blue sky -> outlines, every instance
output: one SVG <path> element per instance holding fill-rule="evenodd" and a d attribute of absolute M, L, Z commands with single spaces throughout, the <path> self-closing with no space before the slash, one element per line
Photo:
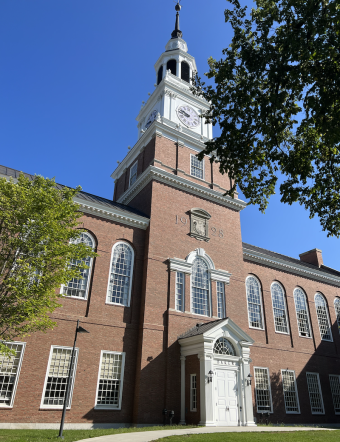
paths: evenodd
<path fill-rule="evenodd" d="M 136 117 L 142 103 L 154 89 L 155 78 L 154 65 L 169 39 L 175 23 L 175 3 L 171 0 L 120 1 L 112 0 L 1 0 L 0 8 L 0 164 L 28 172 L 55 178 L 60 183 L 72 186 L 80 185 L 86 191 L 112 199 L 113 181 L 109 176 L 126 154 L 128 145 L 133 146 L 137 140 Z M 241 215 L 243 241 L 297 258 L 299 254 L 316 247 L 322 249 L 324 264 L 340 270 L 339 239 L 326 237 L 317 219 L 310 220 L 307 212 L 298 205 L 289 206 L 280 204 L 278 196 L 274 196 L 265 215 L 261 214 L 256 207 L 247 207 Z M 232 37 L 230 27 L 224 23 L 225 0 L 182 0 L 181 27 L 191 55 L 195 56 L 200 75 L 207 72 L 207 57 L 220 58 L 224 47 L 228 46 Z M 246 0 L 251 7 L 252 1 Z"/>

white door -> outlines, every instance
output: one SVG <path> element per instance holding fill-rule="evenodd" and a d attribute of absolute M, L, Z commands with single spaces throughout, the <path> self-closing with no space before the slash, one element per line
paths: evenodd
<path fill-rule="evenodd" d="M 216 384 L 215 391 L 216 415 L 216 424 L 220 426 L 238 426 L 238 402 L 237 379 L 237 371 L 221 370 L 216 370 L 215 375 Z"/>

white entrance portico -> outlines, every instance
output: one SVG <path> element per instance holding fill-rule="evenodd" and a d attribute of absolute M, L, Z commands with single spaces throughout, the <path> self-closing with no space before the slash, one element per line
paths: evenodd
<path fill-rule="evenodd" d="M 200 425 L 209 426 L 255 426 L 253 410 L 250 369 L 250 347 L 254 341 L 239 327 L 229 318 L 198 325 L 178 338 L 181 348 L 181 423 L 185 424 L 185 360 L 187 356 L 195 355 L 199 358 L 200 374 L 197 380 L 200 391 Z"/>

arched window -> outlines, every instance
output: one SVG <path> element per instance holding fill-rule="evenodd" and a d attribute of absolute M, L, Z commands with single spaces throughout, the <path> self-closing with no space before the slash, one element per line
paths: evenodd
<path fill-rule="evenodd" d="M 170 70 L 172 74 L 176 76 L 177 74 L 177 63 L 175 59 L 172 59 L 167 62 L 167 70 Z"/>
<path fill-rule="evenodd" d="M 163 66 L 160 66 L 159 70 L 158 71 L 157 81 L 157 85 L 159 85 L 163 78 Z"/>
<path fill-rule="evenodd" d="M 331 341 L 332 341 L 332 337 L 328 312 L 326 300 L 325 299 L 321 293 L 316 293 L 315 298 L 315 304 L 318 321 L 321 338 L 322 340 Z"/>
<path fill-rule="evenodd" d="M 193 261 L 192 274 L 192 313 L 208 316 L 210 316 L 210 280 L 208 271 L 208 267 L 204 259 L 198 257 Z"/>
<path fill-rule="evenodd" d="M 336 297 L 334 301 L 334 306 L 337 319 L 338 329 L 340 334 L 340 298 Z"/>
<path fill-rule="evenodd" d="M 93 258 L 86 258 L 82 260 L 72 260 L 69 266 L 74 267 L 82 261 L 89 267 L 81 271 L 81 279 L 75 279 L 75 278 L 68 282 L 67 286 L 62 286 L 62 293 L 67 296 L 76 298 L 87 299 L 90 282 L 92 268 Z M 76 244 L 83 243 L 89 246 L 94 250 L 95 242 L 92 236 L 87 232 L 82 232 L 79 238 L 75 242 Z"/>
<path fill-rule="evenodd" d="M 131 290 L 133 270 L 133 263 L 134 253 L 132 248 L 126 243 L 122 242 L 118 242 L 113 247 L 111 264 L 107 297 L 107 303 L 118 304 L 126 306 L 130 305 Z"/>
<path fill-rule="evenodd" d="M 298 324 L 299 336 L 306 337 L 311 337 L 310 323 L 308 311 L 306 298 L 305 294 L 301 288 L 296 288 L 294 291 L 294 299 Z"/>
<path fill-rule="evenodd" d="M 281 333 L 289 333 L 288 329 L 287 314 L 285 298 L 283 287 L 278 282 L 274 282 L 271 286 L 271 291 L 273 310 L 274 317 L 275 331 Z"/>
<path fill-rule="evenodd" d="M 189 83 L 190 81 L 190 68 L 188 63 L 184 61 L 182 61 L 181 64 L 181 79 Z"/>
<path fill-rule="evenodd" d="M 235 350 L 233 346 L 230 341 L 223 337 L 220 338 L 216 340 L 213 351 L 215 354 L 226 355 L 230 355 L 235 356 Z"/>
<path fill-rule="evenodd" d="M 247 301 L 248 307 L 248 312 L 249 326 L 256 328 L 263 329 L 263 317 L 261 295 L 261 290 L 259 281 L 253 276 L 249 276 L 246 280 Z"/>

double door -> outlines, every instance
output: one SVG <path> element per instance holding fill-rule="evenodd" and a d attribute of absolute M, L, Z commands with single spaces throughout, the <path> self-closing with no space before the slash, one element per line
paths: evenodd
<path fill-rule="evenodd" d="M 239 424 L 238 390 L 237 371 L 231 370 L 215 369 L 215 406 L 216 426 L 238 426 Z"/>

